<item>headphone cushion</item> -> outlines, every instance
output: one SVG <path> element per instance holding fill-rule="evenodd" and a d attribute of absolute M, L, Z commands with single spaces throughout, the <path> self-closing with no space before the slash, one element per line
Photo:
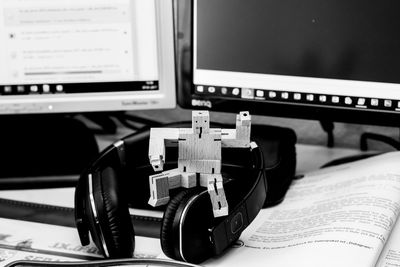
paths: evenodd
<path fill-rule="evenodd" d="M 183 200 L 189 197 L 194 194 L 193 190 L 185 190 L 179 193 L 173 198 L 169 202 L 164 213 L 161 229 L 160 240 L 162 249 L 165 255 L 171 258 L 179 260 L 179 257 L 175 256 L 174 247 L 174 240 L 173 229 L 175 217 L 176 212 L 179 206 L 182 204 Z"/>
<path fill-rule="evenodd" d="M 111 167 L 107 167 L 102 171 L 101 180 L 101 194 L 103 201 L 104 216 L 107 221 L 103 223 L 102 228 L 105 229 L 105 239 L 109 252 L 111 258 L 115 258 L 132 257 L 134 248 L 134 230 L 131 221 L 127 202 L 125 201 L 123 192 L 115 170 Z M 106 235 L 109 235 L 108 239 Z"/>

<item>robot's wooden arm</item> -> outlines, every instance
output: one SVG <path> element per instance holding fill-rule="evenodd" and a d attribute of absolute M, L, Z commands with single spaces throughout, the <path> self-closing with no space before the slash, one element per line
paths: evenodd
<path fill-rule="evenodd" d="M 148 155 L 150 163 L 155 171 L 162 171 L 165 161 L 165 147 L 170 146 L 176 145 L 179 138 L 179 128 L 151 128 L 150 132 L 149 149 Z"/>
<path fill-rule="evenodd" d="M 240 112 L 236 117 L 236 129 L 222 129 L 221 134 L 222 147 L 235 147 L 239 148 L 244 147 L 242 148 L 250 147 L 251 120 L 251 116 L 250 116 L 249 112 Z"/>

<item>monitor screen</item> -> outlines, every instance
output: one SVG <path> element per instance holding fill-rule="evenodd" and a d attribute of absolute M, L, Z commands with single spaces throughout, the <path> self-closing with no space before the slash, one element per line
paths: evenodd
<path fill-rule="evenodd" d="M 168 108 L 174 107 L 176 102 L 175 90 L 173 18 L 172 1 L 167 0 L 0 0 L 0 114 L 19 113 L 48 113 L 125 110 Z"/>
<path fill-rule="evenodd" d="M 289 0 L 192 0 L 192 38 L 191 87 L 185 98 L 180 98 L 180 104 L 186 107 L 200 106 L 216 110 L 233 111 L 246 108 L 258 114 L 318 119 L 327 119 L 375 124 L 399 124 L 400 104 L 400 17 L 398 13 L 400 2 L 395 0 L 381 1 L 365 1 L 359 0 L 343 1 L 327 0 L 323 1 L 313 0 L 295 1 Z"/>

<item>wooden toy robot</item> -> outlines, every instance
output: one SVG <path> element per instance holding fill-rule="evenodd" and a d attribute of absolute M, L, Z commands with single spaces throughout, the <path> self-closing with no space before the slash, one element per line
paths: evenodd
<path fill-rule="evenodd" d="M 150 133 L 149 150 L 149 160 L 155 172 L 163 171 L 163 167 L 165 160 L 165 147 L 178 145 L 178 168 L 156 174 L 149 177 L 150 189 L 150 195 L 149 204 L 153 206 L 160 206 L 168 203 L 169 199 L 169 190 L 174 188 L 181 187 L 189 188 L 197 186 L 207 187 L 212 204 L 214 217 L 224 216 L 228 214 L 228 205 L 223 186 L 223 179 L 221 173 L 221 148 L 226 147 L 245 148 L 250 146 L 250 139 L 251 117 L 249 112 L 240 112 L 236 118 L 236 129 L 230 129 L 210 128 L 209 111 L 192 111 L 192 128 L 152 128 Z"/>

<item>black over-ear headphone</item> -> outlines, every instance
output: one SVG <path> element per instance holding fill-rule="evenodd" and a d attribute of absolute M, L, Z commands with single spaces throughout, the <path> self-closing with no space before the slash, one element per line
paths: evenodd
<path fill-rule="evenodd" d="M 160 233 L 161 245 L 164 253 L 170 258 L 195 263 L 199 263 L 213 256 L 221 253 L 230 245 L 239 238 L 240 234 L 256 216 L 261 209 L 266 198 L 267 188 L 266 180 L 263 168 L 263 156 L 258 146 L 253 143 L 251 149 L 223 148 L 222 153 L 222 174 L 224 178 L 224 186 L 229 208 L 229 215 L 219 218 L 214 218 L 210 199 L 208 195 L 207 188 L 199 187 L 183 190 L 172 197 L 165 210 Z M 148 176 L 153 171 L 148 161 L 147 153 L 148 141 L 145 145 L 137 142 L 138 136 L 134 134 L 122 139 L 105 149 L 95 161 L 81 175 L 75 194 L 75 219 L 82 245 L 89 244 L 89 232 L 98 249 L 108 258 L 127 258 L 132 257 L 134 248 L 134 228 L 131 222 L 128 206 L 136 206 L 135 200 L 142 206 L 149 199 Z M 229 153 L 229 157 L 235 160 L 224 162 L 224 153 Z M 166 150 L 167 160 L 174 157 L 169 154 L 175 152 Z M 232 153 L 237 153 L 238 157 L 232 157 Z M 167 164 L 165 169 L 172 167 Z"/>

